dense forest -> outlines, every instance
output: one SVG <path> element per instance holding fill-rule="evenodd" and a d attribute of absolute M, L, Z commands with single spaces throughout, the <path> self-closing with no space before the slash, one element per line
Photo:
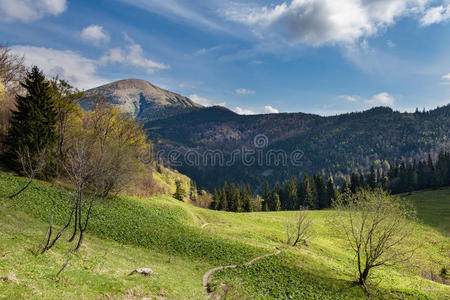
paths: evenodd
<path fill-rule="evenodd" d="M 352 172 L 367 173 L 372 165 L 387 174 L 391 168 L 391 163 L 395 161 L 410 163 L 424 159 L 429 155 L 435 160 L 441 151 L 449 151 L 450 105 L 428 111 L 417 111 L 413 113 L 401 113 L 385 107 L 377 107 L 364 112 L 352 113 L 329 117 L 299 113 L 240 116 L 222 107 L 209 107 L 192 112 L 146 123 L 145 128 L 157 145 L 157 150 L 166 153 L 162 157 L 166 162 L 194 179 L 200 187 L 211 189 L 223 185 L 225 181 L 251 185 L 254 190 L 261 192 L 267 180 L 271 183 L 282 182 L 294 176 L 319 173 L 326 178 L 332 176 L 338 185 L 350 180 Z M 218 149 L 222 151 L 224 160 L 228 161 L 236 150 L 243 147 L 252 150 L 262 150 L 266 153 L 281 150 L 288 155 L 296 151 L 303 153 L 299 164 L 245 164 L 239 159 L 231 165 L 214 165 L 201 159 L 203 155 L 209 151 Z M 184 154 L 194 151 L 200 154 L 200 162 L 194 165 L 185 163 Z M 259 135 L 264 135 L 267 139 L 267 143 L 263 149 L 255 147 L 254 140 Z M 182 154 L 176 158 L 168 156 L 176 150 Z"/>
<path fill-rule="evenodd" d="M 319 173 L 310 177 L 305 174 L 302 178 L 294 176 L 281 185 L 277 182 L 272 188 L 267 181 L 261 194 L 252 200 L 250 185 L 229 184 L 225 183 L 223 187 L 214 189 L 211 209 L 237 212 L 295 210 L 304 209 L 324 209 L 332 207 L 334 200 L 341 194 L 355 194 L 361 190 L 373 190 L 381 188 L 393 194 L 408 192 L 425 189 L 436 189 L 443 187 L 450 186 L 450 152 L 441 152 L 435 163 L 430 156 L 425 160 L 409 164 L 404 162 L 396 163 L 386 174 L 381 168 L 377 169 L 372 165 L 367 175 L 353 172 L 348 182 L 344 181 L 340 187 L 336 186 L 331 176 L 327 181 Z"/>

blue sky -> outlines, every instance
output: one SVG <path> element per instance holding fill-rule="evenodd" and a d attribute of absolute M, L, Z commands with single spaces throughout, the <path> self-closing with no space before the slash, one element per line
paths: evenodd
<path fill-rule="evenodd" d="M 129 78 L 141 78 L 167 89 L 187 96 L 204 105 L 224 105 L 240 113 L 307 112 L 329 115 L 351 111 L 360 111 L 377 105 L 386 105 L 401 111 L 435 107 L 450 103 L 450 0 L 416 0 L 172 0 L 0 0 L 0 42 L 12 48 L 15 53 L 24 55 L 27 65 L 37 64 L 50 76 L 59 75 L 81 89 L 91 88 L 115 80 Z"/>

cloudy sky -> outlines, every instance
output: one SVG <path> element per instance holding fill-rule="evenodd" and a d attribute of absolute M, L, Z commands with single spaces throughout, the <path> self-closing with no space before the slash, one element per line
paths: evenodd
<path fill-rule="evenodd" d="M 49 75 L 63 77 L 79 88 L 87 89 L 115 80 L 129 78 L 142 78 L 167 89 L 183 94 L 204 105 L 223 104 L 241 114 L 288 112 L 299 111 L 329 115 L 350 111 L 360 111 L 374 106 L 385 105 L 401 111 L 435 107 L 450 103 L 450 0 L 190 0 L 0 0 L 0 42 L 12 48 L 14 52 L 25 55 L 26 64 L 37 64 Z"/>

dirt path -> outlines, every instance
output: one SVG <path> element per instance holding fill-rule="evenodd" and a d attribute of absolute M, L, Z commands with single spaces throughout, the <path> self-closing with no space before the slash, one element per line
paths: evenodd
<path fill-rule="evenodd" d="M 205 274 L 203 278 L 203 287 L 209 295 L 210 291 L 208 289 L 208 283 L 210 279 L 210 278 L 215 272 L 226 269 L 231 268 L 235 268 L 239 266 L 237 265 L 230 265 L 226 266 L 221 266 L 208 270 Z M 250 265 L 264 258 L 271 256 L 279 255 L 282 251 L 277 247 L 274 248 L 278 251 L 274 253 L 261 256 L 255 258 L 243 264 L 244 265 Z"/>

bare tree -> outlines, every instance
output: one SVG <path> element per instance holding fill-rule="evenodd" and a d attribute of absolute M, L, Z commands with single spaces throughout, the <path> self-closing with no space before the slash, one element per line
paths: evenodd
<path fill-rule="evenodd" d="M 57 150 L 56 150 L 61 160 L 63 158 L 65 150 L 64 148 L 68 129 L 70 126 L 73 119 L 74 115 L 81 115 L 81 110 L 78 104 L 82 97 L 83 97 L 84 93 L 73 87 L 66 81 L 60 79 L 56 77 L 51 82 L 53 88 L 54 94 L 54 98 L 55 108 L 57 115 L 57 129 L 58 135 Z"/>
<path fill-rule="evenodd" d="M 311 226 L 312 228 L 312 220 L 308 214 L 307 209 L 301 209 L 298 213 L 294 222 L 286 223 L 287 244 L 294 247 L 300 242 L 306 244 L 307 240 L 311 237 L 312 233 Z"/>
<path fill-rule="evenodd" d="M 17 155 L 22 167 L 22 172 L 27 176 L 28 180 L 27 184 L 18 191 L 7 198 L 12 199 L 18 196 L 30 186 L 32 182 L 36 177 L 38 173 L 44 169 L 46 165 L 46 161 L 45 159 L 47 154 L 45 150 L 39 150 L 35 153 L 30 153 L 28 147 L 24 147 L 17 151 Z"/>
<path fill-rule="evenodd" d="M 53 247 L 66 229 L 73 223 L 73 231 L 69 242 L 79 239 L 73 251 L 77 251 L 81 247 L 86 229 L 88 225 L 96 199 L 103 198 L 112 192 L 119 192 L 121 188 L 133 179 L 141 168 L 140 158 L 142 153 L 147 147 L 145 134 L 132 118 L 120 112 L 116 107 L 108 106 L 95 107 L 94 111 L 85 113 L 81 119 L 81 127 L 71 131 L 68 135 L 64 158 L 60 162 L 67 178 L 74 186 L 74 197 L 69 218 L 65 226 L 52 238 L 52 223 L 50 226 L 47 241 L 41 253 L 44 253 Z M 88 197 L 85 191 L 91 191 Z"/>
<path fill-rule="evenodd" d="M 336 218 L 333 221 L 334 228 L 344 236 L 348 244 L 354 252 L 357 267 L 359 283 L 368 292 L 366 283 L 372 269 L 382 266 L 387 266 L 406 261 L 410 259 L 414 251 L 418 247 L 413 248 L 408 245 L 407 239 L 411 232 L 412 228 L 412 223 L 415 213 L 410 204 L 397 198 L 392 197 L 386 192 L 381 189 L 377 189 L 373 191 L 368 191 L 362 190 L 352 195 L 344 195 L 335 201 L 334 205 L 337 212 Z"/>

